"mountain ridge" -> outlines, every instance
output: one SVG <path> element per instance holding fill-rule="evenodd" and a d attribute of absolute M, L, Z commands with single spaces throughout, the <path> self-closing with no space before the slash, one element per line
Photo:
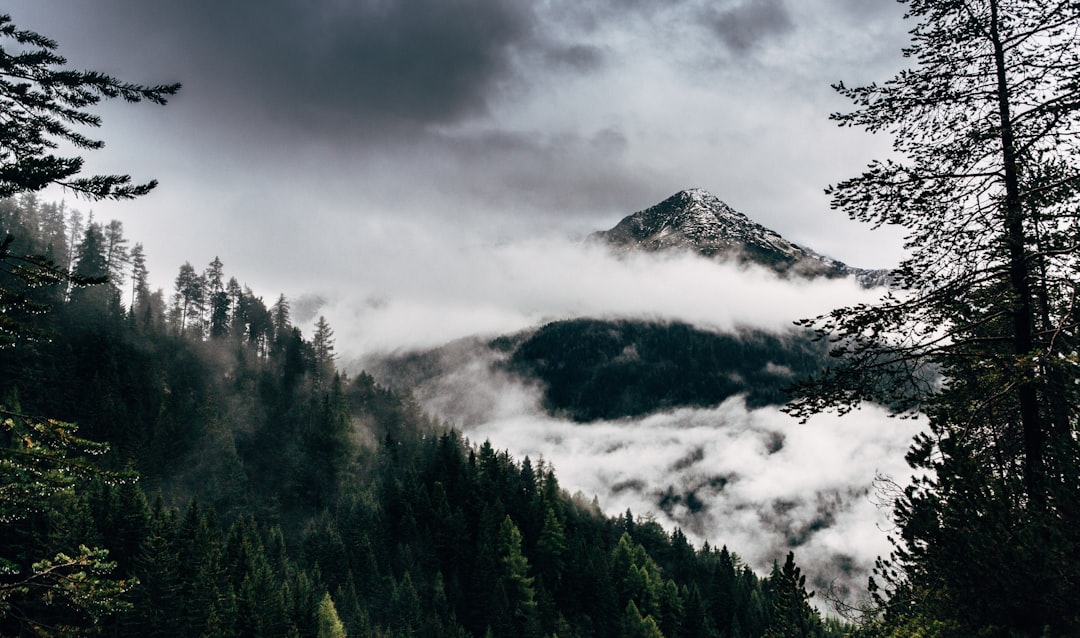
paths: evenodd
<path fill-rule="evenodd" d="M 789 241 L 775 231 L 755 222 L 704 189 L 693 188 L 680 191 L 657 204 L 626 216 L 609 230 L 593 232 L 588 238 L 624 251 L 641 250 L 649 252 L 691 251 L 712 259 L 735 261 L 741 264 L 754 264 L 766 267 L 783 276 L 816 277 L 854 277 L 865 287 L 885 285 L 889 271 L 856 268 Z"/>

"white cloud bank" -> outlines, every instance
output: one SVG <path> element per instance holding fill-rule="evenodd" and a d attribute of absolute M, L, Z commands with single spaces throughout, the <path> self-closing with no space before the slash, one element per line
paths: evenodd
<path fill-rule="evenodd" d="M 781 332 L 796 319 L 820 314 L 840 305 L 874 300 L 876 293 L 861 289 L 850 280 L 788 281 L 760 268 L 743 269 L 731 264 L 720 264 L 692 255 L 613 254 L 604 247 L 580 241 L 546 237 L 511 242 L 449 241 L 433 231 L 429 236 L 407 227 L 377 234 L 365 253 L 365 261 L 383 266 L 352 270 L 355 281 L 328 281 L 327 289 L 350 292 L 321 294 L 331 301 L 320 310 L 335 328 L 339 352 L 346 358 L 377 352 L 433 347 L 460 337 L 479 334 L 497 335 L 517 331 L 551 320 L 584 317 L 626 317 L 683 321 L 703 328 L 727 331 L 743 325 Z M 394 238 L 413 232 L 407 246 Z"/>
<path fill-rule="evenodd" d="M 711 409 L 682 409 L 635 419 L 579 424 L 547 416 L 540 408 L 540 392 L 491 367 L 496 355 L 479 351 L 471 358 L 458 351 L 460 366 L 416 389 L 416 396 L 428 410 L 462 426 L 464 433 L 475 442 L 490 440 L 497 449 L 508 449 L 520 462 L 525 456 L 551 464 L 563 489 L 597 498 L 603 510 L 612 517 L 630 509 L 636 516 L 651 516 L 670 530 L 679 526 L 695 544 L 726 545 L 760 573 L 766 574 L 772 563 L 793 549 L 812 589 L 833 590 L 857 598 L 864 590 L 875 557 L 888 553 L 889 508 L 883 506 L 873 484 L 879 474 L 904 482 L 909 472 L 902 458 L 919 423 L 889 418 L 883 409 L 870 406 L 843 417 L 821 414 L 802 424 L 773 407 L 750 410 L 739 396 Z"/>

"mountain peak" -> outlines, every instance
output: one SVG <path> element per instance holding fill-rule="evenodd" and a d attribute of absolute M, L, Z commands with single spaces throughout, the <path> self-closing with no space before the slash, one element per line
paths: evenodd
<path fill-rule="evenodd" d="M 690 188 L 680 191 L 671 197 L 681 198 L 702 201 L 707 201 L 718 200 L 715 196 L 707 190 L 699 188 Z"/>
<path fill-rule="evenodd" d="M 737 250 L 758 249 L 782 255 L 786 258 L 797 258 L 802 249 L 785 240 L 776 233 L 752 221 L 704 189 L 695 188 L 680 191 L 655 205 L 626 217 L 610 230 L 597 234 L 612 244 L 625 248 L 639 248 L 652 251 L 676 248 L 693 249 L 707 256 L 725 255 Z"/>
<path fill-rule="evenodd" d="M 690 188 L 678 192 L 671 196 L 668 200 L 676 199 L 686 201 L 698 202 L 704 204 L 711 205 L 716 203 L 723 204 L 717 197 L 707 190 L 699 188 Z"/>
<path fill-rule="evenodd" d="M 794 244 L 774 231 L 754 222 L 704 189 L 693 188 L 680 191 L 655 205 L 627 216 L 611 229 L 594 233 L 593 237 L 624 250 L 666 251 L 679 250 L 696 252 L 708 257 L 762 265 L 782 274 L 799 274 L 805 276 L 845 276 L 854 273 L 862 279 L 862 272 Z"/>

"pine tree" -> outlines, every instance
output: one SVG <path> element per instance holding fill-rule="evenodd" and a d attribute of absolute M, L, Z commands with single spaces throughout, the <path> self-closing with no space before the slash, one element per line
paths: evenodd
<path fill-rule="evenodd" d="M 229 332 L 230 295 L 224 286 L 223 263 L 216 256 L 204 272 L 204 278 L 207 283 L 207 296 L 209 304 L 208 332 L 210 337 L 215 339 L 226 336 Z M 236 280 L 230 280 L 231 284 Z"/>
<path fill-rule="evenodd" d="M 769 580 L 771 588 L 772 608 L 770 614 L 772 618 L 764 638 L 810 638 L 819 635 L 821 620 L 816 611 L 810 606 L 809 601 L 813 594 L 805 590 L 805 576 L 801 575 L 801 570 L 795 565 L 793 552 L 789 552 L 782 568 L 775 563 Z"/>
<path fill-rule="evenodd" d="M 621 628 L 620 636 L 627 638 L 665 638 L 654 618 L 650 615 L 642 616 L 636 604 L 631 600 L 627 604 Z"/>
<path fill-rule="evenodd" d="M 286 338 L 291 329 L 290 303 L 284 294 L 282 293 L 270 309 L 275 340 L 281 341 Z"/>
<path fill-rule="evenodd" d="M 67 243 L 69 249 L 67 261 L 59 264 L 64 270 L 69 271 L 73 268 L 75 256 L 74 248 L 83 236 L 84 230 L 84 225 L 82 213 L 77 209 L 71 209 L 68 215 L 68 221 L 67 226 L 68 230 Z"/>
<path fill-rule="evenodd" d="M 313 370 L 315 386 L 321 386 L 322 381 L 333 374 L 334 348 L 333 332 L 324 316 L 320 315 L 315 326 L 315 331 L 312 341 L 312 346 L 315 360 Z"/>
<path fill-rule="evenodd" d="M 202 330 L 201 319 L 206 300 L 206 280 L 198 274 L 189 262 L 185 262 L 180 268 L 175 284 L 173 302 L 174 323 L 178 334 L 182 335 L 191 334 L 198 338 L 202 338 Z"/>
<path fill-rule="evenodd" d="M 1038 636 L 1045 626 L 1065 635 L 1080 630 L 1071 602 L 1080 599 L 1080 573 L 1073 558 L 1080 550 L 1080 499 L 1080 445 L 1076 440 L 1080 399 L 1076 296 L 1080 262 L 1080 177 L 1080 5 L 1070 0 L 909 0 L 913 43 L 904 52 L 914 65 L 883 85 L 836 88 L 855 103 L 856 110 L 833 116 L 840 124 L 892 135 L 896 159 L 872 162 L 864 174 L 829 189 L 835 206 L 859 221 L 905 226 L 910 253 L 893 275 L 898 289 L 876 304 L 839 309 L 811 324 L 833 342 L 838 363 L 810 384 L 790 409 L 799 416 L 837 406 L 842 412 L 867 399 L 926 414 L 929 431 L 915 442 L 907 460 L 919 471 L 931 471 L 897 499 L 896 517 L 900 535 L 894 557 L 881 567 L 892 617 L 925 616 L 965 627 L 972 634 L 986 629 Z"/>
<path fill-rule="evenodd" d="M 105 258 L 107 274 L 110 284 L 119 289 L 124 283 L 124 273 L 126 265 L 132 260 L 127 245 L 129 240 L 124 237 L 122 223 L 117 220 L 112 220 L 103 228 L 103 250 Z"/>
<path fill-rule="evenodd" d="M 142 243 L 136 243 L 132 249 L 130 255 L 132 286 L 132 291 L 130 303 L 130 307 L 134 313 L 139 314 L 138 309 L 144 308 L 149 302 L 149 276 L 144 249 Z"/>
<path fill-rule="evenodd" d="M 552 506 L 548 506 L 545 511 L 544 523 L 537 541 L 536 552 L 537 556 L 536 565 L 538 573 L 543 576 L 544 580 L 548 587 L 556 587 L 562 578 L 564 563 L 563 556 L 566 551 L 566 536 L 564 527 L 556 515 Z"/>
<path fill-rule="evenodd" d="M 497 551 L 502 563 L 500 573 L 496 582 L 493 614 L 496 636 L 536 636 L 539 630 L 537 623 L 535 593 L 528 560 L 522 551 L 522 538 L 519 530 L 508 514 L 500 526 Z"/>
<path fill-rule="evenodd" d="M 347 635 L 343 624 L 338 615 L 332 599 L 329 593 L 326 593 L 319 603 L 317 613 L 317 638 L 346 638 Z"/>
<path fill-rule="evenodd" d="M 41 206 L 39 233 L 42 239 L 46 244 L 46 255 L 51 258 L 53 262 L 59 265 L 65 265 L 69 263 L 70 257 L 70 244 L 67 238 L 66 214 L 64 204 L 48 203 Z"/>
<path fill-rule="evenodd" d="M 87 224 L 83 239 L 75 248 L 76 258 L 74 269 L 74 275 L 87 284 L 73 286 L 70 295 L 71 308 L 83 325 L 94 325 L 108 317 L 119 318 L 119 291 L 109 282 L 109 269 L 105 249 L 106 240 L 101 225 L 91 221 Z"/>

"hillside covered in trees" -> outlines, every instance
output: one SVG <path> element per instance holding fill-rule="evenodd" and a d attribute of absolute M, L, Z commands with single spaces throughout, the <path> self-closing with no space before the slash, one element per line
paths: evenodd
<path fill-rule="evenodd" d="M 73 281 L 31 287 L 10 271 L 3 274 L 3 287 L 46 311 L 26 314 L 0 356 L 0 390 L 5 418 L 13 423 L 35 414 L 78 426 L 77 437 L 109 446 L 92 457 L 73 456 L 67 461 L 92 462 L 85 474 L 54 489 L 28 516 L 5 515 L 0 527 L 6 569 L 0 581 L 3 635 L 102 631 L 113 636 L 322 636 L 344 631 L 356 636 L 700 636 L 839 635 L 840 627 L 813 611 L 793 557 L 767 575 L 754 574 L 728 547 L 692 547 L 682 534 L 628 513 L 611 520 L 595 504 L 561 490 L 554 469 L 462 438 L 452 427 L 426 417 L 407 396 L 380 387 L 365 373 L 349 379 L 334 368 L 333 330 L 321 319 L 310 341 L 290 320 L 288 299 L 281 295 L 271 306 L 226 274 L 217 258 L 202 271 L 184 263 L 171 294 L 149 290 L 144 254 L 124 236 L 121 224 L 82 220 L 78 212 L 28 196 L 0 201 L 0 222 L 11 234 L 5 257 L 43 254 L 74 272 Z M 109 552 L 89 573 L 95 594 L 81 598 L 63 585 L 81 566 L 41 573 L 41 559 L 78 555 L 81 546 Z M 4 431 L 8 450 L 19 447 L 10 427 Z M 6 476 L 8 485 L 27 478 Z"/>

